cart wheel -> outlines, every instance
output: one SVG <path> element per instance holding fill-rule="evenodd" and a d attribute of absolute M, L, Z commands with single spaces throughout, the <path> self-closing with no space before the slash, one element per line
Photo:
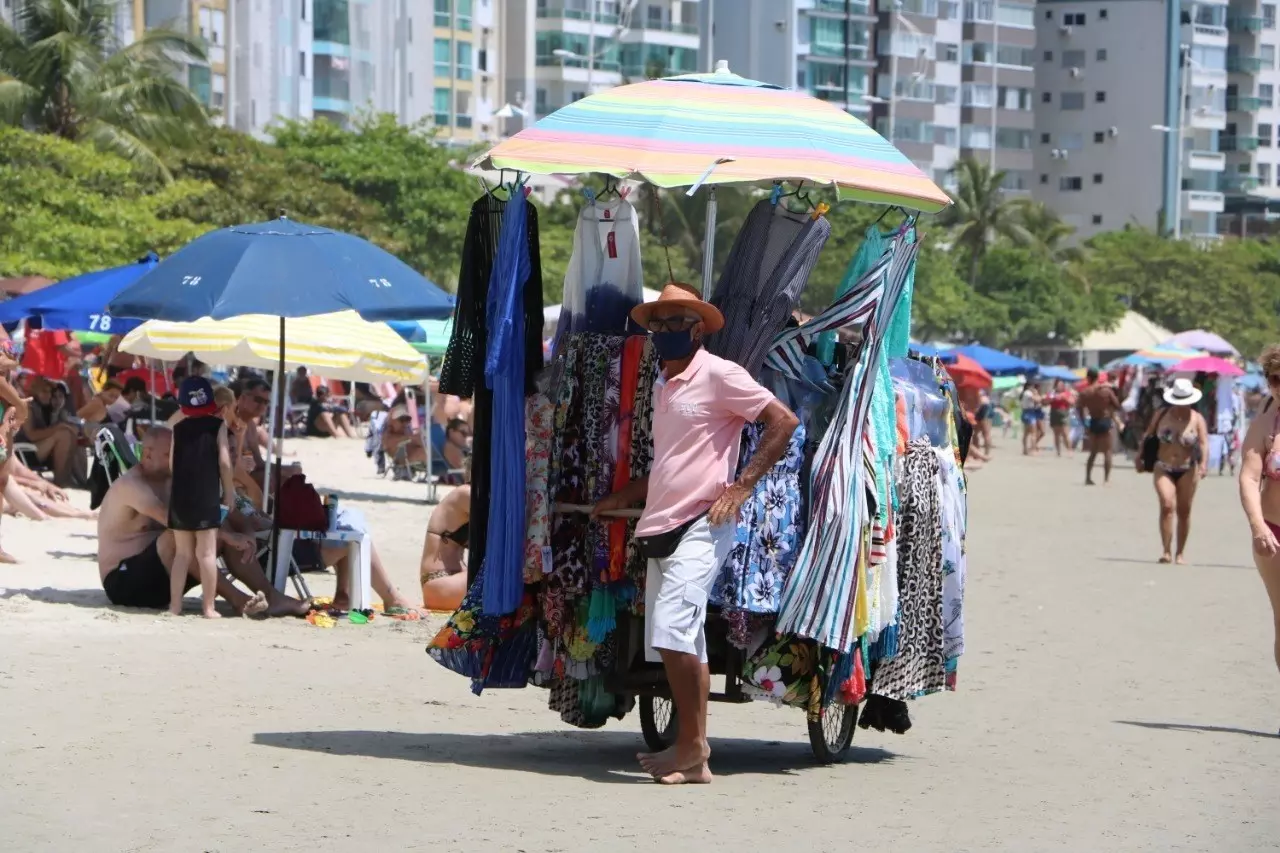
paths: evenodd
<path fill-rule="evenodd" d="M 820 763 L 827 764 L 840 763 L 845 759 L 853 738 L 858 716 L 858 706 L 834 703 L 822 708 L 820 720 L 808 722 L 808 731 L 813 755 Z"/>
<path fill-rule="evenodd" d="M 639 711 L 642 731 L 646 744 L 655 752 L 671 747 L 675 742 L 678 722 L 676 717 L 674 702 L 668 698 L 649 696 L 642 696 Z"/>

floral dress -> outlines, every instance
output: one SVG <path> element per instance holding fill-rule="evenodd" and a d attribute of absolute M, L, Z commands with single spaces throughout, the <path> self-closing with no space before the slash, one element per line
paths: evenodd
<path fill-rule="evenodd" d="M 711 602 L 727 610 L 758 614 L 773 614 L 778 611 L 783 586 L 795 562 L 805 529 L 805 517 L 799 476 L 804 462 L 805 430 L 801 424 L 794 432 L 783 457 L 756 485 L 750 498 L 745 502 L 739 515 L 734 545 L 724 563 L 712 591 Z M 748 424 L 744 430 L 743 451 L 738 471 L 743 470 L 757 450 L 764 431 L 763 424 Z"/>
<path fill-rule="evenodd" d="M 549 552 L 550 530 L 550 489 L 549 482 L 551 449 L 553 437 L 553 412 L 551 404 L 545 395 L 538 393 L 526 398 L 526 507 L 527 529 L 525 545 L 524 580 L 526 584 L 539 582 L 550 567 Z"/>

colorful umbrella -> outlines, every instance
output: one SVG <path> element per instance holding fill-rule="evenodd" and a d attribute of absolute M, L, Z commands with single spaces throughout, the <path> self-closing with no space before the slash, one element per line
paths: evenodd
<path fill-rule="evenodd" d="M 955 382 L 957 388 L 992 388 L 993 384 L 992 376 L 980 365 L 974 360 L 968 356 L 957 352 L 953 363 L 944 365 L 947 371 Z"/>
<path fill-rule="evenodd" d="M 732 75 L 723 61 L 714 73 L 685 75 L 615 87 L 575 101 L 495 146 L 476 164 L 483 169 L 512 169 L 535 174 L 603 173 L 621 178 L 636 178 L 660 187 L 790 180 L 835 186 L 841 197 L 900 206 L 933 214 L 950 203 L 948 195 L 896 148 L 860 120 L 832 104 L 802 93 Z"/>
<path fill-rule="evenodd" d="M 1244 371 L 1230 361 L 1214 356 L 1200 356 L 1181 361 L 1171 368 L 1171 372 L 1186 373 L 1205 373 L 1233 377 L 1244 375 Z"/>
<path fill-rule="evenodd" d="M 1112 369 L 1121 365 L 1170 367 L 1188 359 L 1207 355 L 1206 351 L 1172 346 L 1161 346 L 1137 351 L 1127 356 L 1109 363 L 1105 368 Z"/>
<path fill-rule="evenodd" d="M 422 383 L 427 369 L 423 357 L 385 323 L 368 322 L 353 311 L 291 319 L 282 358 L 287 367 L 307 366 L 327 378 L 360 382 Z M 276 370 L 280 362 L 280 318 L 266 315 L 245 315 L 225 320 L 202 319 L 191 323 L 148 321 L 124 337 L 119 348 L 126 353 L 177 362 L 189 351 L 202 361 Z"/>
<path fill-rule="evenodd" d="M 1234 346 L 1220 336 L 1205 330 L 1197 329 L 1178 333 L 1162 343 L 1160 347 L 1169 346 L 1202 350 L 1210 354 L 1238 356 L 1238 352 Z"/>
<path fill-rule="evenodd" d="M 387 324 L 410 344 L 417 352 L 433 356 L 443 356 L 452 334 L 453 326 L 453 318 L 444 320 L 402 321 L 391 321 Z"/>
<path fill-rule="evenodd" d="M 937 358 L 944 364 L 955 362 L 955 353 L 949 348 L 939 347 L 929 344 L 913 342 L 909 344 L 909 351 L 923 357 L 933 357 Z"/>

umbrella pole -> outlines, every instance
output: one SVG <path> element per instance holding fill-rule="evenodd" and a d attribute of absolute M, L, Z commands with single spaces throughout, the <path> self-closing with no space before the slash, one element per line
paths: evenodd
<path fill-rule="evenodd" d="M 712 278 L 714 267 L 715 239 L 717 212 L 716 188 L 712 186 L 707 189 L 709 194 L 706 217 L 706 228 L 704 236 L 704 251 L 702 275 L 702 290 L 703 300 L 711 300 Z"/>
<path fill-rule="evenodd" d="M 275 409 L 275 419 L 272 430 L 271 443 L 276 444 L 282 454 L 284 402 L 286 387 L 284 380 L 286 320 L 282 315 L 279 319 L 279 356 L 275 378 L 275 383 L 278 387 L 277 393 L 273 394 Z M 278 560 L 279 544 L 279 529 L 276 519 L 279 509 L 279 498 L 282 476 L 278 475 L 273 482 L 272 515 L 272 558 Z M 269 463 L 267 473 L 268 483 L 271 468 Z"/>
<path fill-rule="evenodd" d="M 155 394 L 156 390 L 155 381 L 155 374 L 154 359 L 146 359 L 148 367 L 149 377 L 148 395 L 150 399 L 150 419 L 154 427 L 156 416 L 156 403 Z"/>
<path fill-rule="evenodd" d="M 268 421 L 267 425 L 269 437 L 264 456 L 265 467 L 262 496 L 262 511 L 269 514 L 270 502 L 272 498 L 272 480 L 273 462 L 275 458 L 275 445 L 274 436 L 277 419 L 276 408 L 277 393 L 279 377 L 277 372 L 273 372 L 270 396 L 272 402 L 268 409 Z"/>

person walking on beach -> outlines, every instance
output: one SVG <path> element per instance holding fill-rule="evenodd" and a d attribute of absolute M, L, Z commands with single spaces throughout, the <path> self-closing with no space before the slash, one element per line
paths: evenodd
<path fill-rule="evenodd" d="M 1021 419 L 1024 429 L 1022 441 L 1023 455 L 1031 455 L 1038 454 L 1040 442 L 1044 434 L 1044 426 L 1043 397 L 1033 378 L 1028 378 L 1020 397 Z"/>
<path fill-rule="evenodd" d="M 1092 476 L 1094 463 L 1098 454 L 1102 452 L 1104 461 L 1104 483 L 1109 483 L 1112 465 L 1115 419 L 1122 406 L 1115 390 L 1095 368 L 1089 368 L 1086 376 L 1087 384 L 1077 397 L 1076 408 L 1085 429 L 1085 440 L 1089 454 L 1086 463 L 1086 485 L 1095 485 Z"/>
<path fill-rule="evenodd" d="M 1262 578 L 1272 611 L 1274 634 L 1273 652 L 1276 665 L 1280 670 L 1280 540 L 1280 415 L 1280 404 L 1275 403 L 1280 394 L 1280 346 L 1273 345 L 1262 351 L 1259 360 L 1271 393 L 1250 425 L 1243 443 L 1239 485 L 1240 500 L 1251 529 L 1254 562 Z"/>
<path fill-rule="evenodd" d="M 1178 378 L 1162 395 L 1167 405 L 1153 414 L 1139 447 L 1143 445 L 1147 437 L 1157 436 L 1159 448 L 1152 477 L 1159 501 L 1159 526 L 1163 550 L 1160 563 L 1174 562 L 1173 539 L 1173 526 L 1175 515 L 1177 519 L 1176 563 L 1182 564 L 1189 531 L 1190 514 L 1198 482 L 1207 474 L 1208 446 L 1208 428 L 1203 416 L 1193 408 L 1203 395 L 1188 379 Z"/>
<path fill-rule="evenodd" d="M 1047 399 L 1049 410 L 1049 422 L 1053 435 L 1055 454 L 1060 457 L 1065 448 L 1070 455 L 1073 450 L 1068 434 L 1070 416 L 1075 400 L 1073 391 L 1062 379 L 1055 380 L 1053 388 Z"/>
<path fill-rule="evenodd" d="M 202 595 L 202 611 L 205 618 L 220 618 L 215 606 L 217 577 L 217 536 L 225 515 L 224 506 L 233 507 L 235 500 L 234 474 L 230 454 L 227 424 L 219 415 L 213 389 L 206 378 L 194 376 L 184 380 L 178 393 L 183 417 L 173 428 L 171 463 L 174 485 L 169 504 L 168 527 L 174 534 L 176 552 L 171 580 L 169 613 L 181 615 L 185 582 L 193 560 L 197 563 Z"/>
<path fill-rule="evenodd" d="M 679 724 L 676 743 L 665 751 L 637 755 L 643 769 L 664 785 L 711 782 L 706 724 L 710 684 L 705 631 L 708 597 L 720 566 L 734 543 L 738 513 L 760 478 L 782 457 L 799 419 L 737 364 L 708 353 L 702 345 L 705 337 L 724 327 L 724 316 L 686 284 L 668 283 L 656 301 L 635 307 L 630 316 L 649 332 L 663 369 L 653 389 L 653 464 L 648 477 L 636 480 L 596 504 L 593 516 L 646 501 L 636 532 L 639 547 L 648 560 L 645 591 L 646 657 L 663 661 Z M 761 421 L 766 427 L 757 450 L 740 476 L 734 480 L 744 424 Z"/>

